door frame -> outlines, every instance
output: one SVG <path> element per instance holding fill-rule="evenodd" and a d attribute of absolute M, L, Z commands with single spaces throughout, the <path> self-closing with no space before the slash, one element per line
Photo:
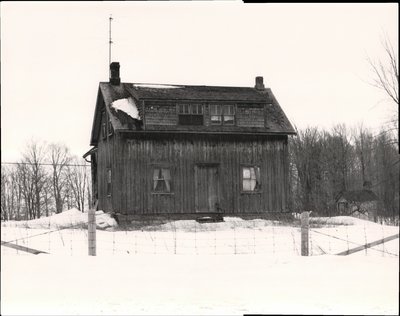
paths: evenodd
<path fill-rule="evenodd" d="M 217 193 L 217 202 L 220 203 L 220 197 L 221 199 L 220 192 L 221 192 L 220 187 L 220 176 L 219 178 L 220 170 L 220 163 L 212 162 L 199 162 L 194 164 L 194 171 L 195 191 L 195 212 L 198 213 L 202 213 L 199 209 L 199 202 L 198 181 L 198 169 L 202 167 L 204 168 L 211 167 L 215 167 L 217 171 L 216 183 Z M 212 212 L 209 209 L 208 212 Z"/>

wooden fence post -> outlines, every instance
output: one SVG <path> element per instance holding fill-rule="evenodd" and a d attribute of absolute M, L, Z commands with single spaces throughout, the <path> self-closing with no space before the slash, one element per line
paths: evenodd
<path fill-rule="evenodd" d="M 304 256 L 308 256 L 309 254 L 309 212 L 302 212 L 301 215 L 301 255 Z"/>
<path fill-rule="evenodd" d="M 94 207 L 88 209 L 88 252 L 89 256 L 96 256 L 96 220 L 95 215 L 97 207 L 97 201 L 94 206 Z"/>

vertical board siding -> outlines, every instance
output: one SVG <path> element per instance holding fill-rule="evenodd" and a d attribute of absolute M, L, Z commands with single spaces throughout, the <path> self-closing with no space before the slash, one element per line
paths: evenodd
<path fill-rule="evenodd" d="M 99 208 L 109 211 L 114 211 L 124 214 L 156 214 L 179 213 L 195 213 L 196 192 L 195 187 L 195 166 L 200 163 L 218 164 L 219 205 L 225 213 L 252 213 L 284 211 L 287 206 L 288 182 L 288 157 L 287 142 L 285 137 L 269 139 L 238 140 L 221 136 L 196 138 L 181 137 L 177 138 L 145 137 L 124 139 L 116 134 L 107 141 L 100 141 L 98 148 L 98 174 Z M 258 193 L 242 193 L 241 172 L 241 165 L 258 165 L 261 169 L 261 188 Z M 158 194 L 152 192 L 153 184 L 153 167 L 158 164 L 167 165 L 171 168 L 172 184 L 172 192 L 168 194 Z M 109 164 L 112 169 L 112 197 L 108 198 L 106 192 L 106 171 Z"/>

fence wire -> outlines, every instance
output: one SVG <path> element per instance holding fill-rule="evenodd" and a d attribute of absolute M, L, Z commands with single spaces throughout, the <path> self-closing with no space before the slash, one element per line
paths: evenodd
<path fill-rule="evenodd" d="M 299 220 L 295 217 L 266 219 L 255 218 L 246 220 L 236 217 L 225 217 L 224 222 L 208 223 L 199 223 L 194 220 L 147 220 L 139 226 L 137 222 L 126 225 L 103 227 L 96 230 L 96 247 L 98 256 L 112 255 L 159 254 L 194 255 L 263 254 L 274 256 L 299 256 L 301 252 L 301 232 Z M 88 254 L 87 213 L 75 213 L 71 214 L 61 212 L 60 219 L 54 216 L 28 221 L 6 221 L 1 223 L 1 254 L 33 255 L 22 249 L 27 248 L 51 254 L 72 256 Z M 309 255 L 313 256 L 329 254 L 333 255 L 398 233 L 398 227 L 364 221 L 344 219 L 342 217 L 322 218 L 310 217 Z M 357 254 L 399 257 L 398 239 L 368 248 Z M 107 214 L 95 213 L 98 223 L 102 222 Z"/>

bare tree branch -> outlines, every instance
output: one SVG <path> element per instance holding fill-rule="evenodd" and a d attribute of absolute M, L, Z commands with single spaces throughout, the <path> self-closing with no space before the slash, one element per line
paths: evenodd
<path fill-rule="evenodd" d="M 398 65 L 398 59 L 396 55 L 395 51 L 392 45 L 386 36 L 382 41 L 382 45 L 384 49 L 386 60 L 374 61 L 368 57 L 367 60 L 372 70 L 374 76 L 373 80 L 372 85 L 384 91 L 397 105 L 399 104 L 398 89 L 399 82 Z"/>

